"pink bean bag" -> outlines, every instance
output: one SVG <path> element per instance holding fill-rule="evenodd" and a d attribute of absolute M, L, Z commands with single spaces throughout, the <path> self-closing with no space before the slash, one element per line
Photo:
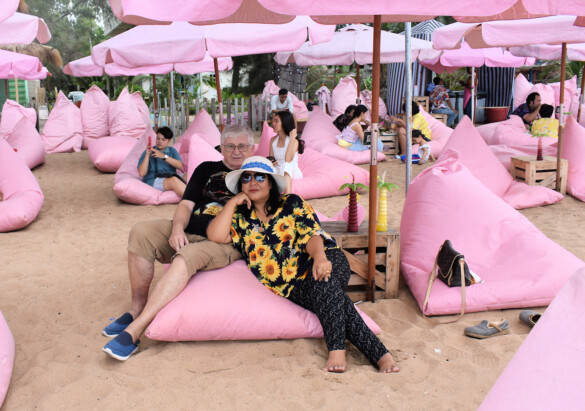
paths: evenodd
<path fill-rule="evenodd" d="M 455 249 L 464 254 L 469 267 L 485 281 L 466 288 L 466 312 L 470 312 L 540 306 L 549 304 L 567 279 L 576 271 L 585 267 L 585 263 L 544 235 L 531 222 L 501 199 L 482 183 L 464 166 L 453 157 L 448 158 L 421 172 L 411 183 L 404 206 L 400 229 L 401 241 L 401 271 L 412 293 L 422 310 L 430 273 L 440 246 L 446 239 L 450 239 Z M 457 287 L 450 288 L 441 281 L 436 279 L 424 315 L 442 315 L 459 313 L 461 309 L 461 290 Z"/>
<path fill-rule="evenodd" d="M 98 86 L 93 85 L 84 95 L 80 109 L 83 129 L 83 143 L 82 148 L 87 149 L 90 142 L 105 136 L 109 136 L 109 110 L 110 102 L 108 97 Z"/>
<path fill-rule="evenodd" d="M 26 108 L 13 100 L 7 99 L 3 105 L 0 120 L 0 135 L 8 136 L 13 131 L 14 127 L 23 117 L 28 119 L 31 124 L 35 127 L 37 118 L 35 108 Z"/>
<path fill-rule="evenodd" d="M 187 175 L 184 177 L 185 181 L 189 181 L 195 169 L 204 161 L 222 161 L 224 156 L 205 140 L 197 133 L 193 133 L 190 137 L 188 141 L 183 143 L 179 152 L 184 163 L 184 169 L 187 170 Z"/>
<path fill-rule="evenodd" d="M 514 356 L 489 392 L 479 408 L 480 411 L 507 409 L 512 410 L 580 410 L 585 402 L 585 390 L 583 390 L 583 369 L 585 369 L 585 355 L 583 355 L 583 342 L 585 338 L 585 331 L 582 325 L 582 316 L 585 309 L 585 271 L 579 270 L 570 277 L 528 335 Z M 521 325 L 523 333 L 528 332 L 527 326 Z"/>
<path fill-rule="evenodd" d="M 43 128 L 42 137 L 45 147 L 46 153 L 77 152 L 81 150 L 83 138 L 83 130 L 80 110 L 60 91 L 57 100 Z"/>
<path fill-rule="evenodd" d="M 120 167 L 132 149 L 137 144 L 137 139 L 133 137 L 119 136 L 108 136 L 93 140 L 89 143 L 88 152 L 91 161 L 98 170 L 108 173 L 115 173 Z"/>
<path fill-rule="evenodd" d="M 357 82 L 351 77 L 345 77 L 340 80 L 337 86 L 333 90 L 331 98 L 331 117 L 334 119 L 345 112 L 347 106 L 356 104 L 357 94 Z M 367 120 L 371 120 L 372 100 L 371 95 L 371 91 L 367 90 L 360 91 L 361 104 L 365 105 L 368 109 L 366 116 Z M 378 112 L 380 121 L 387 116 L 387 109 L 383 100 L 379 98 Z"/>
<path fill-rule="evenodd" d="M 144 134 L 147 129 L 144 119 L 136 105 L 135 98 L 129 94 L 127 88 L 124 88 L 116 101 L 110 102 L 109 113 L 108 112 L 110 136 L 123 136 L 139 138 Z"/>
<path fill-rule="evenodd" d="M 556 108 L 555 99 L 555 92 L 552 86 L 547 84 L 538 83 L 533 85 L 531 89 L 529 90 L 529 94 L 533 92 L 539 93 L 541 97 L 541 103 L 551 105 Z M 558 96 L 557 99 L 558 101 Z M 569 101 L 571 100 L 566 100 Z"/>
<path fill-rule="evenodd" d="M 24 162 L 31 169 L 45 162 L 45 151 L 44 144 L 34 125 L 26 117 L 22 117 L 20 120 L 15 126 L 10 134 L 6 138 L 6 140 Z"/>
<path fill-rule="evenodd" d="M 503 122 L 493 122 L 495 123 L 490 123 L 478 126 L 476 126 L 476 129 L 486 143 L 486 144 L 490 145 L 494 144 L 493 141 L 497 127 Z"/>
<path fill-rule="evenodd" d="M 340 186 L 350 181 L 353 173 L 356 182 L 369 185 L 369 173 L 362 168 L 325 155 L 309 147 L 305 147 L 304 153 L 299 156 L 299 166 L 303 174 L 303 179 L 293 179 L 291 191 L 304 199 L 320 198 L 346 194 L 350 191 L 346 190 L 341 192 L 338 190 Z M 262 135 L 254 155 L 269 156 L 269 140 L 277 134 L 264 122 Z"/>
<path fill-rule="evenodd" d="M 580 102 L 579 94 L 576 94 L 573 98 L 569 107 L 569 110 L 574 118 L 577 119 L 579 110 Z M 581 116 L 578 123 L 585 127 L 585 105 L 581 105 Z"/>
<path fill-rule="evenodd" d="M 15 343 L 14 338 L 1 312 L 0 313 L 0 408 L 2 405 L 10 383 L 13 368 L 15 352 Z"/>
<path fill-rule="evenodd" d="M 497 159 L 478 133 L 468 117 L 464 117 L 451 136 L 438 160 L 455 154 L 461 164 L 468 168 L 474 176 L 495 194 L 516 209 L 520 209 L 552 204 L 562 201 L 563 195 L 546 187 L 538 186 L 532 186 L 514 180 L 508 170 Z"/>
<path fill-rule="evenodd" d="M 174 146 L 179 152 L 184 141 L 189 141 L 190 136 L 196 133 L 210 145 L 213 147 L 220 145 L 221 139 L 221 134 L 211 117 L 203 108 L 195 117 L 185 132 L 177 140 Z"/>
<path fill-rule="evenodd" d="M 360 92 L 360 96 L 363 104 L 368 108 L 368 117 L 371 121 L 371 115 L 370 113 L 372 109 L 372 91 L 365 89 Z M 383 120 L 387 117 L 388 113 L 387 108 L 382 98 L 379 98 L 378 111 L 379 121 Z"/>
<path fill-rule="evenodd" d="M 488 144 L 491 145 L 499 145 L 499 144 L 519 146 L 533 146 L 536 148 L 538 145 L 538 138 L 534 138 L 531 134 L 527 132 L 521 117 L 515 115 L 511 115 L 510 118 L 502 122 L 496 127 L 494 135 Z M 543 146 L 549 145 L 557 143 L 557 139 L 550 137 L 542 137 Z"/>
<path fill-rule="evenodd" d="M 149 204 L 154 205 L 179 203 L 180 199 L 173 191 L 162 192 L 143 182 L 138 173 L 138 162 L 148 143 L 148 137 L 146 134 L 138 139 L 119 168 L 114 177 L 114 191 L 119 198 L 124 201 L 132 204 L 145 205 Z M 154 132 L 152 132 L 152 137 L 154 140 Z"/>
<path fill-rule="evenodd" d="M 569 108 L 574 96 L 578 95 L 577 88 L 577 76 L 573 76 L 570 80 L 565 80 L 565 89 L 564 100 L 565 112 Z M 550 83 L 549 85 L 552 89 L 554 93 L 554 98 L 555 106 L 558 106 L 560 103 L 560 89 L 561 91 L 560 82 L 554 83 Z"/>
<path fill-rule="evenodd" d="M 502 164 L 506 170 L 510 170 L 511 162 L 511 157 L 525 156 L 529 155 L 532 156 L 536 156 L 537 152 L 537 147 L 533 145 L 524 146 L 518 145 L 490 145 L 489 148 L 496 157 Z M 553 156 L 557 156 L 557 143 L 543 146 L 543 155 Z"/>
<path fill-rule="evenodd" d="M 542 104 L 548 104 L 554 107 L 558 106 L 560 101 L 560 82 L 545 84 L 531 84 L 521 73 L 515 78 L 514 89 L 514 109 L 525 102 L 528 95 L 533 92 L 538 92 L 540 95 L 542 100 Z M 577 95 L 577 78 L 575 75 L 573 78 L 565 82 L 565 94 L 564 96 L 565 106 L 569 107 L 574 96 Z"/>
<path fill-rule="evenodd" d="M 338 145 L 336 136 L 340 134 L 339 130 L 333 125 L 331 118 L 319 109 L 315 107 L 303 130 L 302 137 L 307 146 L 328 156 L 353 164 L 369 164 L 371 155 L 370 150 L 360 151 L 352 151 Z M 378 161 L 385 161 L 385 155 L 380 151 L 377 156 Z"/>
<path fill-rule="evenodd" d="M 523 74 L 519 74 L 515 79 L 513 92 L 514 97 L 513 108 L 515 109 L 522 104 L 524 104 L 528 95 L 530 94 L 530 90 L 532 87 L 532 83 L 529 82 Z"/>
<path fill-rule="evenodd" d="M 140 91 L 136 91 L 130 95 L 137 109 L 146 128 L 146 129 L 150 129 L 151 127 L 150 115 L 150 111 L 144 100 Z"/>
<path fill-rule="evenodd" d="M 584 202 L 585 200 L 585 159 L 583 155 L 585 151 L 585 128 L 578 124 L 574 118 L 570 116 L 567 121 L 562 135 L 561 156 L 568 160 L 568 172 L 567 189 L 568 193 Z"/>
<path fill-rule="evenodd" d="M 3 195 L 3 199 L 0 203 L 0 232 L 6 232 L 21 229 L 31 223 L 37 216 L 44 201 L 44 196 L 36 179 L 28 167 L 20 157 L 15 153 L 13 149 L 4 139 L 0 139 L 0 191 Z"/>
<path fill-rule="evenodd" d="M 431 132 L 431 140 L 429 144 L 431 152 L 436 158 L 440 155 L 443 150 L 443 148 L 449 139 L 453 131 L 451 128 L 446 126 L 443 122 L 438 120 L 428 113 L 419 105 L 420 111 L 426 119 L 429 125 Z M 413 145 L 413 152 L 418 152 L 418 145 Z"/>
<path fill-rule="evenodd" d="M 251 340 L 311 338 L 321 338 L 323 335 L 321 326 L 315 314 L 273 293 L 258 281 L 246 266 L 244 261 L 240 260 L 220 269 L 199 272 L 191 278 L 185 289 L 159 312 L 144 334 L 150 339 L 169 341 Z M 360 312 L 370 329 L 378 335 L 381 331 L 377 324 L 366 315 Z"/>
<path fill-rule="evenodd" d="M 304 102 L 298 99 L 293 93 L 289 91 L 288 94 L 291 97 L 293 105 L 293 111 L 294 115 L 297 120 L 304 120 L 309 118 L 309 112 Z M 272 95 L 277 95 L 280 89 L 274 82 L 273 80 L 268 80 L 270 81 L 265 82 L 265 87 L 262 94 L 262 99 L 270 99 Z"/>

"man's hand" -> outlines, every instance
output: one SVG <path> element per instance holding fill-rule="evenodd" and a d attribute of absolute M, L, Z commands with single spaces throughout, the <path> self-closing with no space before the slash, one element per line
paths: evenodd
<path fill-rule="evenodd" d="M 175 229 L 173 226 L 173 229 L 169 238 L 169 244 L 174 250 L 178 252 L 179 250 L 188 244 L 189 244 L 189 242 L 185 233 L 184 230 L 179 229 Z"/>

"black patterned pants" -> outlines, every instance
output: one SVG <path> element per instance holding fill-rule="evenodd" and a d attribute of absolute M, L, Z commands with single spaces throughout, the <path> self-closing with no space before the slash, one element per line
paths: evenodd
<path fill-rule="evenodd" d="M 351 272 L 347 259 L 340 249 L 332 249 L 325 252 L 328 260 L 332 263 L 332 272 L 328 282 L 314 280 L 311 266 L 305 280 L 294 287 L 289 297 L 291 301 L 311 311 L 316 314 L 322 326 L 327 346 L 329 351 L 346 349 L 346 340 L 348 340 L 362 352 L 372 364 L 376 365 L 379 359 L 389 351 L 368 327 L 357 311 L 353 303 L 344 291 L 348 284 Z"/>

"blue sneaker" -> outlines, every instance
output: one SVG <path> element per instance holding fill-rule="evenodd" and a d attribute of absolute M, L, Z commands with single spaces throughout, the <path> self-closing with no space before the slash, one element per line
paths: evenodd
<path fill-rule="evenodd" d="M 125 313 L 117 319 L 113 321 L 101 331 L 103 335 L 109 337 L 114 337 L 118 336 L 121 332 L 125 330 L 129 324 L 133 321 L 133 316 L 129 313 Z"/>
<path fill-rule="evenodd" d="M 127 332 L 123 331 L 116 337 L 110 341 L 103 347 L 103 351 L 112 357 L 118 360 L 123 361 L 127 360 L 132 354 L 138 350 L 139 346 L 140 340 L 138 340 L 134 343 L 131 335 Z"/>

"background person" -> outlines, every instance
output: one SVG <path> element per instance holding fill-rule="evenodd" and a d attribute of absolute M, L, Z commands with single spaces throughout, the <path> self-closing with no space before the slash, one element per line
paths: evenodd
<path fill-rule="evenodd" d="M 341 134 L 337 136 L 338 144 L 343 147 L 353 151 L 362 151 L 371 149 L 369 144 L 364 144 L 364 131 L 361 123 L 369 124 L 366 118 L 366 114 L 368 110 L 366 106 L 362 105 L 358 105 L 354 110 L 353 114 L 350 118 L 348 125 L 344 128 Z M 383 144 L 378 138 L 377 143 L 377 147 L 378 151 L 383 151 Z"/>
<path fill-rule="evenodd" d="M 280 111 L 288 111 L 292 114 L 294 110 L 293 105 L 292 98 L 288 94 L 288 90 L 284 88 L 280 88 L 278 95 L 271 96 L 271 110 L 273 114 Z"/>
<path fill-rule="evenodd" d="M 412 101 L 412 111 L 411 130 L 419 130 L 422 134 L 424 140 L 428 142 L 431 141 L 431 132 L 427 120 L 420 112 L 418 104 L 414 101 Z M 391 120 L 396 123 L 396 128 L 398 133 L 398 137 L 400 154 L 406 154 L 406 125 L 405 121 L 394 116 L 390 116 Z M 403 105 L 403 111 L 406 112 L 406 102 Z"/>
<path fill-rule="evenodd" d="M 456 112 L 451 103 L 447 89 L 444 86 L 443 80 L 439 77 L 436 77 L 432 80 L 435 86 L 429 97 L 431 104 L 431 113 L 448 114 L 447 125 L 449 127 L 454 123 L 458 116 Z"/>
<path fill-rule="evenodd" d="M 292 185 L 292 179 L 299 179 L 304 177 L 298 163 L 298 156 L 304 152 L 304 141 L 298 136 L 293 115 L 285 110 L 274 114 L 272 121 L 272 128 L 278 134 L 271 139 L 270 146 L 270 155 L 276 160 L 272 163 L 276 169 L 277 174 L 285 176 L 287 180 L 285 194 L 290 194 Z"/>
<path fill-rule="evenodd" d="M 533 121 L 541 117 L 540 116 L 539 112 L 541 104 L 541 97 L 538 92 L 534 92 L 527 95 L 526 102 L 517 107 L 511 114 L 521 117 L 527 130 L 530 130 L 530 127 Z"/>
<path fill-rule="evenodd" d="M 553 118 L 554 112 L 554 106 L 546 104 L 542 104 L 539 111 L 540 118 L 533 121 L 531 127 L 531 133 L 533 136 L 558 138 L 559 119 Z"/>

